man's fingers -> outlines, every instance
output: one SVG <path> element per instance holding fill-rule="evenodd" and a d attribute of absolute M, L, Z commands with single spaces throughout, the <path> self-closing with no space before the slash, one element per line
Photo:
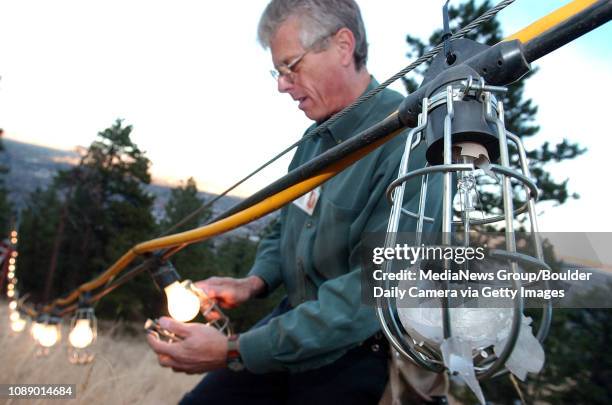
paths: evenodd
<path fill-rule="evenodd" d="M 161 327 L 183 338 L 189 336 L 190 332 L 190 325 L 177 321 L 169 317 L 161 317 L 159 321 Z"/>
<path fill-rule="evenodd" d="M 221 314 L 216 310 L 211 308 L 207 313 L 206 311 L 205 317 L 207 321 L 213 321 L 218 320 L 222 318 Z"/>
<path fill-rule="evenodd" d="M 167 367 L 171 368 L 175 372 L 181 372 L 189 374 L 200 374 L 201 372 L 197 370 L 195 366 L 187 364 L 182 363 L 176 360 L 171 357 L 164 355 L 158 355 L 158 360 L 159 364 L 163 367 Z"/>
<path fill-rule="evenodd" d="M 185 371 L 186 366 L 169 356 L 161 354 L 158 355 L 158 360 L 159 364 L 163 367 L 169 367 L 173 369 L 175 371 Z"/>
<path fill-rule="evenodd" d="M 216 298 L 220 295 L 224 288 L 217 282 L 211 282 L 208 280 L 199 282 L 195 285 L 204 292 L 207 297 L 212 298 Z"/>
<path fill-rule="evenodd" d="M 156 337 L 151 333 L 147 333 L 146 339 L 150 347 L 159 355 L 165 355 L 171 357 L 175 357 L 178 353 L 178 348 L 176 344 L 165 342 Z"/>

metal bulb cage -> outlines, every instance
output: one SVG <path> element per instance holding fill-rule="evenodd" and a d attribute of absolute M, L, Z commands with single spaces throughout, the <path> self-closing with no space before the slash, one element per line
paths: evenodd
<path fill-rule="evenodd" d="M 191 280 L 185 280 L 185 288 L 186 288 L 194 292 L 200 300 L 201 306 L 201 312 L 205 319 L 207 319 L 207 325 L 211 326 L 228 336 L 233 335 L 233 329 L 229 318 L 221 309 L 218 305 L 216 300 L 211 298 L 201 289 L 195 286 Z"/>
<path fill-rule="evenodd" d="M 69 338 L 68 345 L 68 359 L 71 364 L 87 364 L 93 361 L 95 357 L 95 352 L 94 350 L 97 339 L 97 319 L 93 308 L 89 307 L 81 307 L 76 310 L 70 322 L 70 332 L 74 331 L 78 322 L 85 320 L 92 333 L 91 342 L 82 348 L 73 346 Z"/>
<path fill-rule="evenodd" d="M 533 266 L 542 269 L 551 269 L 544 261 L 542 246 L 538 236 L 535 206 L 539 191 L 530 176 L 526 153 L 520 138 L 505 129 L 503 103 L 495 98 L 495 94 L 505 93 L 506 88 L 486 85 L 482 78 L 476 83 L 471 76 L 443 88 L 429 98 L 423 98 L 417 126 L 409 131 L 398 177 L 387 189 L 387 196 L 392 206 L 385 241 L 385 248 L 395 246 L 400 222 L 404 215 L 416 220 L 416 246 L 421 245 L 424 222 L 434 223 L 434 217 L 424 215 L 427 202 L 427 188 L 430 175 L 441 173 L 443 177 L 442 222 L 442 245 L 452 246 L 452 228 L 462 224 L 466 233 L 470 231 L 470 224 L 477 225 L 501 223 L 505 225 L 505 249 L 491 250 L 490 255 L 508 262 L 513 273 L 520 272 L 518 265 Z M 502 214 L 474 220 L 467 215 L 453 221 L 453 178 L 478 169 L 474 163 L 454 163 L 452 155 L 453 135 L 454 103 L 465 100 L 478 101 L 481 105 L 485 119 L 494 129 L 499 142 L 499 164 L 488 164 L 488 170 L 501 178 L 503 203 Z M 400 355 L 431 371 L 440 372 L 445 370 L 442 354 L 438 348 L 411 337 L 399 320 L 395 299 L 381 296 L 377 301 L 377 313 L 383 332 Z M 431 165 L 408 172 L 411 151 L 419 147 L 424 147 L 424 133 L 428 123 L 428 116 L 435 108 L 445 108 L 443 147 L 443 164 Z M 513 303 L 512 320 L 506 345 L 499 356 L 474 356 L 474 368 L 477 378 L 482 379 L 507 372 L 505 365 L 515 347 L 520 332 L 524 303 L 519 294 Z M 514 220 L 516 216 L 528 212 L 531 248 L 536 253 L 535 257 L 517 252 L 514 230 Z M 421 192 L 417 212 L 411 212 L 402 207 L 406 182 L 416 178 L 421 178 Z M 549 331 L 552 314 L 552 307 L 549 301 L 543 308 L 536 337 L 542 343 Z M 448 299 L 443 298 L 441 303 L 443 338 L 450 338 L 452 329 Z M 525 201 L 517 209 L 513 207 L 513 192 L 511 179 L 519 183 L 526 191 Z M 518 153 L 519 168 L 510 167 L 509 145 L 513 145 Z M 391 272 L 391 261 L 384 261 L 382 271 Z M 512 286 L 516 291 L 527 284 L 514 280 Z"/>

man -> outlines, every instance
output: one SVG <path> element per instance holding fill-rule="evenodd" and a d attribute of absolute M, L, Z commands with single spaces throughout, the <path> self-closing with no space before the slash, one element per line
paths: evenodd
<path fill-rule="evenodd" d="M 288 296 L 272 313 L 253 328 L 230 341 L 215 329 L 199 324 L 182 324 L 163 317 L 161 325 L 186 338 L 180 343 L 166 344 L 149 337 L 149 343 L 158 354 L 161 365 L 189 373 L 210 372 L 195 389 L 184 397 L 182 403 L 267 404 L 319 404 L 343 402 L 347 404 L 375 404 L 380 399 L 387 381 L 388 347 L 380 335 L 374 308 L 361 304 L 361 262 L 360 241 L 364 233 L 385 231 L 389 212 L 384 190 L 396 176 L 405 140 L 401 135 L 370 154 L 304 197 L 283 208 L 274 231 L 260 243 L 255 262 L 248 276 L 242 279 L 212 278 L 197 284 L 224 307 L 233 307 L 269 293 L 283 284 Z M 279 92 L 288 94 L 309 119 L 315 121 L 308 133 L 378 84 L 366 70 L 367 40 L 359 9 L 354 0 L 273 0 L 264 11 L 259 24 L 259 39 L 264 48 L 270 48 Z M 385 90 L 300 146 L 289 166 L 292 170 L 383 119 L 397 108 L 403 97 L 393 91 Z M 406 194 L 418 199 L 418 183 L 408 183 Z M 414 167 L 424 166 L 424 157 L 419 154 Z"/>

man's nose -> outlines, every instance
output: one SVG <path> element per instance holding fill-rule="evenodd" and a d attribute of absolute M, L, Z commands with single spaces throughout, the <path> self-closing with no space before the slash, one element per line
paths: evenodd
<path fill-rule="evenodd" d="M 291 80 L 289 79 L 287 75 L 280 75 L 277 80 L 277 88 L 280 93 L 285 93 L 289 91 L 292 88 L 293 84 Z"/>

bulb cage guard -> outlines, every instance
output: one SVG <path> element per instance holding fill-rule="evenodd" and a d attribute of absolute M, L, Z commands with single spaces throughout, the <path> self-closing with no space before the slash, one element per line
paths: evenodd
<path fill-rule="evenodd" d="M 71 364 L 87 364 L 93 361 L 95 357 L 94 351 L 92 350 L 97 339 L 97 319 L 93 308 L 89 307 L 81 307 L 75 311 L 75 313 L 71 319 L 70 326 L 71 333 L 75 328 L 77 324 L 77 321 L 83 320 L 87 320 L 88 324 L 92 331 L 93 335 L 92 341 L 85 348 L 79 348 L 75 347 L 68 341 L 68 359 Z"/>
<path fill-rule="evenodd" d="M 442 245 L 451 246 L 453 226 L 463 224 L 466 237 L 471 225 L 505 223 L 505 249 L 492 249 L 488 254 L 508 262 L 513 273 L 519 273 L 518 264 L 545 269 L 551 269 L 543 260 L 543 250 L 539 239 L 535 208 L 538 192 L 535 182 L 531 179 L 525 150 L 520 138 L 505 129 L 503 103 L 495 98 L 495 94 L 505 93 L 506 88 L 486 85 L 482 78 L 477 82 L 470 76 L 440 90 L 429 98 L 423 98 L 417 126 L 409 131 L 405 148 L 400 164 L 398 178 L 387 188 L 387 196 L 392 205 L 385 242 L 385 248 L 395 246 L 401 217 L 405 215 L 417 219 L 416 234 L 416 246 L 421 245 L 424 222 L 433 222 L 433 218 L 426 216 L 425 211 L 429 176 L 435 173 L 443 173 L 442 232 Z M 468 99 L 480 101 L 487 122 L 494 127 L 499 143 L 499 164 L 488 164 L 488 170 L 501 178 L 503 205 L 501 214 L 475 220 L 466 215 L 460 220 L 453 220 L 453 177 L 477 170 L 475 163 L 453 163 L 452 154 L 453 141 L 452 134 L 455 102 Z M 404 329 L 394 308 L 395 299 L 380 296 L 377 300 L 377 314 L 384 333 L 392 345 L 401 355 L 412 360 L 418 365 L 435 372 L 441 372 L 445 369 L 441 352 L 436 348 L 412 338 Z M 408 172 L 411 151 L 424 143 L 424 132 L 427 126 L 429 114 L 436 108 L 445 108 L 443 148 L 443 164 L 431 165 Z M 506 345 L 498 357 L 494 355 L 484 358 L 474 355 L 474 368 L 478 379 L 482 379 L 508 372 L 504 367 L 514 348 L 519 335 L 524 306 L 523 298 L 518 294 L 513 304 L 512 322 Z M 516 216 L 527 211 L 530 227 L 530 242 L 536 257 L 517 252 L 513 221 Z M 402 208 L 406 181 L 421 177 L 421 191 L 417 213 Z M 549 331 L 552 314 L 552 304 L 544 304 L 536 338 L 542 343 Z M 441 298 L 443 335 L 445 339 L 451 336 L 452 329 L 448 298 Z M 511 178 L 516 181 L 526 190 L 525 202 L 516 210 L 513 205 Z M 514 145 L 518 153 L 520 168 L 510 167 L 509 143 Z M 528 284 L 515 280 L 511 283 L 515 291 Z M 385 260 L 382 270 L 386 273 L 391 272 L 391 263 Z M 446 268 L 450 268 L 450 263 L 445 261 Z M 389 282 L 386 278 L 385 284 L 388 288 Z M 469 244 L 469 237 L 464 241 Z"/>
<path fill-rule="evenodd" d="M 215 328 L 229 337 L 233 334 L 233 329 L 229 318 L 221 309 L 218 305 L 216 300 L 211 298 L 202 290 L 194 285 L 191 280 L 185 280 L 185 288 L 186 288 L 192 291 L 199 297 L 201 305 L 201 314 L 208 320 L 206 324 Z"/>

